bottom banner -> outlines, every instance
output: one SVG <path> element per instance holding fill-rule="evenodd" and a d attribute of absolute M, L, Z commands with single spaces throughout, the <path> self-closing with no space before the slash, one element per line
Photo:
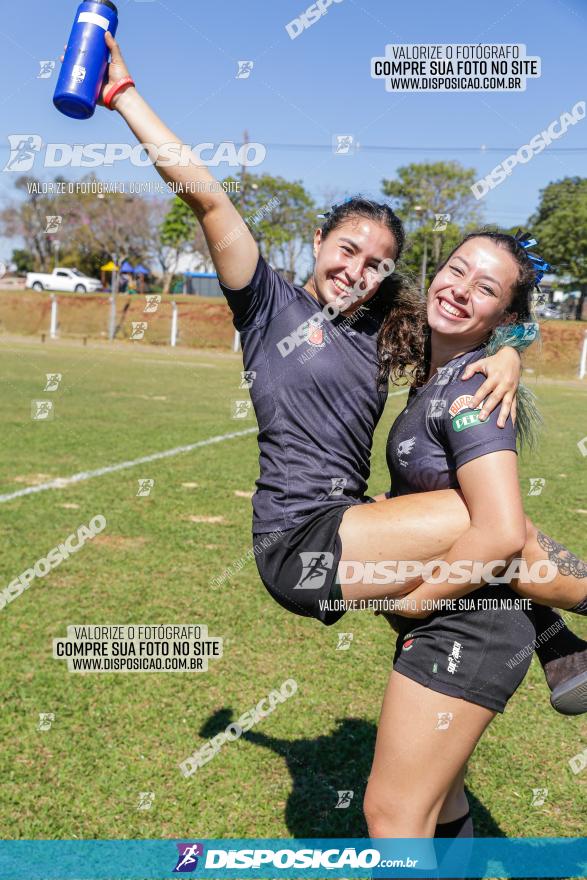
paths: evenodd
<path fill-rule="evenodd" d="M 403 877 L 458 878 L 583 878 L 587 876 L 587 838 L 396 839 L 392 840 L 348 838 L 343 839 L 97 840 L 75 841 L 0 841 L 0 876 L 3 880 L 85 880 L 144 880 L 186 874 L 208 878 L 324 878 L 399 878 Z"/>

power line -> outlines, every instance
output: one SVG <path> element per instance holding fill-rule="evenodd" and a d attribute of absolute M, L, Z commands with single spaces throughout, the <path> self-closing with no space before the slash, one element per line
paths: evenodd
<path fill-rule="evenodd" d="M 438 147 L 409 145 L 403 146 L 395 146 L 362 144 L 358 142 L 353 147 L 360 152 L 405 152 L 428 153 L 432 152 L 469 153 L 516 153 L 520 146 L 488 146 L 484 145 L 476 146 L 442 146 Z M 263 143 L 264 147 L 276 150 L 312 150 L 332 152 L 332 144 L 312 144 L 270 143 Z M 541 154 L 554 153 L 574 153 L 578 154 L 587 153 L 587 146 L 581 147 L 560 147 L 550 146 Z M 10 151 L 10 146 L 6 144 L 0 144 L 0 151 Z M 84 146 L 84 144 L 71 144 L 71 146 Z M 241 146 L 237 141 L 234 146 Z"/>
<path fill-rule="evenodd" d="M 475 147 L 467 147 L 445 146 L 441 147 L 405 146 L 392 146 L 364 145 L 359 143 L 354 146 L 358 152 L 418 152 L 422 153 L 435 152 L 466 153 L 517 152 L 520 146 L 489 147 L 484 145 Z M 316 144 L 263 143 L 266 148 L 296 150 L 313 150 L 332 151 L 332 145 Z M 574 148 L 556 147 L 549 147 L 544 153 L 587 153 L 587 146 Z"/>

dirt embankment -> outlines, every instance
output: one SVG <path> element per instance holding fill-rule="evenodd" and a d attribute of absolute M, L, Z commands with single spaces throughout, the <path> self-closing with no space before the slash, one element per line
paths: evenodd
<path fill-rule="evenodd" d="M 182 296 L 162 298 L 155 311 L 144 312 L 149 307 L 144 296 L 117 295 L 117 339 L 130 339 L 133 333 L 144 331 L 142 342 L 162 345 L 169 344 L 170 339 L 173 301 L 178 305 L 178 344 L 201 348 L 210 347 L 227 348 L 231 346 L 234 332 L 230 311 L 223 299 L 217 299 Z M 58 305 L 58 336 L 65 337 L 107 338 L 110 313 L 110 298 L 108 294 L 85 295 L 55 294 Z M 0 291 L 0 333 L 41 336 L 42 332 L 49 335 L 51 306 L 51 299 L 49 293 Z M 137 330 L 136 325 L 144 322 L 148 325 Z"/>
<path fill-rule="evenodd" d="M 172 301 L 178 305 L 178 345 L 201 348 L 231 349 L 234 333 L 230 311 L 223 299 L 183 296 L 163 297 L 155 312 L 145 312 L 147 302 L 144 296 L 117 295 L 117 340 L 130 339 L 135 325 L 146 322 L 141 342 L 167 346 L 170 341 L 172 310 Z M 542 341 L 531 346 L 524 358 L 525 366 L 539 375 L 569 378 L 577 378 L 583 337 L 587 331 L 587 322 L 549 320 L 541 324 Z M 58 305 L 58 333 L 60 337 L 107 339 L 110 313 L 110 299 L 108 294 L 85 295 L 56 293 Z M 0 291 L 0 332 L 28 336 L 49 335 L 51 299 L 47 292 L 21 291 Z"/>

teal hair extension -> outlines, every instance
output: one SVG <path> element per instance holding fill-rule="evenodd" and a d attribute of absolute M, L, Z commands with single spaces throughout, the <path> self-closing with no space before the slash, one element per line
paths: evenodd
<path fill-rule="evenodd" d="M 521 382 L 517 392 L 517 424 L 520 446 L 527 446 L 530 450 L 535 446 L 539 429 L 542 425 L 543 421 L 536 403 L 536 395 Z M 494 330 L 486 346 L 486 352 L 488 356 L 493 355 L 506 345 L 522 352 L 536 340 L 540 340 L 540 332 L 538 324 L 530 322 L 501 325 Z"/>

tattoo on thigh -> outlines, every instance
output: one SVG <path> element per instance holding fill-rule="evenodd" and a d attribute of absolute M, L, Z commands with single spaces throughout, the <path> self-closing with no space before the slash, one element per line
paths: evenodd
<path fill-rule="evenodd" d="M 555 563 L 561 575 L 572 576 L 582 579 L 587 577 L 587 563 L 580 559 L 561 544 L 555 541 L 551 538 L 538 530 L 537 537 L 538 543 L 543 550 L 547 551 L 549 560 Z"/>

